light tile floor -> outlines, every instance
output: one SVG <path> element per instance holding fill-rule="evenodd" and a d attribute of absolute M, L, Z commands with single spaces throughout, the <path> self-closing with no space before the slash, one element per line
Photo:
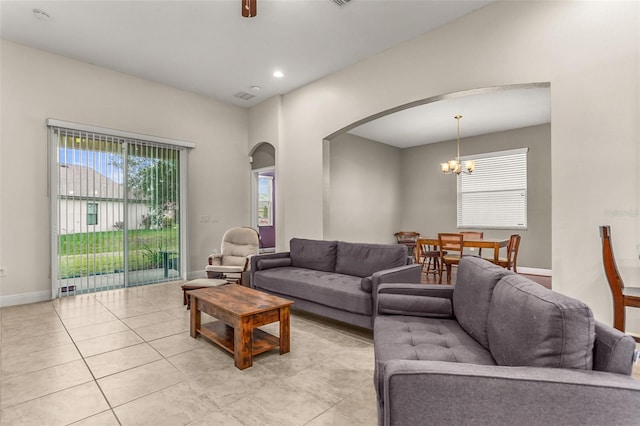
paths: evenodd
<path fill-rule="evenodd" d="M 257 356 L 252 367 L 243 371 L 235 369 L 232 356 L 202 338 L 194 339 L 189 336 L 189 312 L 183 307 L 180 283 L 170 283 L 62 298 L 54 301 L 0 309 L 0 421 L 1 425 L 216 425 L 377 425 L 375 394 L 372 382 L 374 361 L 371 333 L 365 330 L 294 312 L 291 325 L 292 351 L 281 357 L 276 350 Z M 263 328 L 277 335 L 277 323 Z M 634 366 L 634 378 L 640 379 L 640 364 Z"/>
<path fill-rule="evenodd" d="M 369 331 L 293 312 L 291 322 L 291 353 L 280 356 L 276 350 L 255 357 L 252 368 L 241 371 L 234 367 L 232 356 L 201 337 L 194 339 L 189 336 L 189 313 L 182 304 L 181 282 L 137 287 L 87 295 L 72 296 L 48 302 L 2 308 L 0 314 L 0 425 L 8 425 L 285 425 L 373 425 L 377 423 L 376 400 L 372 380 L 374 362 L 372 337 Z M 262 327 L 277 335 L 278 324 Z M 203 313 L 203 321 L 212 320 Z"/>

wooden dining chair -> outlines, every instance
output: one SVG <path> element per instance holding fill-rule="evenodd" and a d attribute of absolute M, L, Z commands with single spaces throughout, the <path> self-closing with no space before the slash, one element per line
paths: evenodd
<path fill-rule="evenodd" d="M 447 284 L 451 283 L 452 265 L 458 265 L 460 259 L 462 255 L 464 235 L 460 233 L 438 233 L 440 260 L 440 272 L 439 283 L 442 284 L 442 277 L 444 269 L 446 266 L 447 274 Z"/>
<path fill-rule="evenodd" d="M 483 233 L 484 232 L 476 231 L 464 231 L 460 232 L 464 237 L 466 239 L 470 238 L 475 238 L 480 239 L 484 238 Z M 482 256 L 482 248 L 478 248 L 478 251 L 477 256 L 483 257 Z M 467 254 L 471 254 L 471 252 L 472 248 L 468 248 L 469 252 L 467 252 Z"/>
<path fill-rule="evenodd" d="M 613 327 L 623 332 L 625 331 L 625 307 L 632 307 L 640 308 L 640 287 L 625 287 L 623 280 L 619 273 L 612 248 L 610 226 L 600 226 L 600 234 L 602 241 L 602 252 L 604 269 L 613 297 L 613 310 L 614 316 Z M 635 341 L 640 342 L 640 337 L 634 337 Z"/>
<path fill-rule="evenodd" d="M 502 257 L 498 259 L 498 265 L 508 269 L 512 270 L 517 273 L 517 259 L 521 237 L 519 234 L 512 234 L 510 238 L 509 242 L 507 246 L 506 257 Z"/>
<path fill-rule="evenodd" d="M 417 240 L 421 234 L 419 232 L 411 231 L 400 231 L 393 234 L 396 238 L 397 243 L 404 245 L 408 247 L 409 253 L 411 256 L 415 256 L 415 249 Z"/>
<path fill-rule="evenodd" d="M 422 271 L 427 275 L 432 274 L 435 276 L 439 275 L 440 271 L 440 252 L 437 247 L 424 242 L 428 240 L 420 239 L 417 240 L 416 251 L 416 262 L 422 265 Z"/>

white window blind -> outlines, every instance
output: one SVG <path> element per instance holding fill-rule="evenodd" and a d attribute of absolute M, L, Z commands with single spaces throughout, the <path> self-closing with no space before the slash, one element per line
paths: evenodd
<path fill-rule="evenodd" d="M 53 295 L 63 296 L 179 279 L 185 277 L 186 241 L 185 224 L 187 160 L 186 155 L 191 143 L 150 136 L 140 139 L 143 135 L 52 120 L 48 120 L 50 152 L 50 165 L 52 286 Z"/>
<path fill-rule="evenodd" d="M 489 153 L 461 158 L 461 160 L 470 159 L 475 160 L 475 170 L 471 175 L 461 174 L 458 180 L 457 205 L 457 228 L 523 229 L 527 228 L 527 148 Z"/>

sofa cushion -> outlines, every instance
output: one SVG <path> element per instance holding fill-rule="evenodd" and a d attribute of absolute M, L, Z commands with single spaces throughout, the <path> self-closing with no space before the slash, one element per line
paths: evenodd
<path fill-rule="evenodd" d="M 521 276 L 510 275 L 502 278 L 495 287 L 491 301 L 487 325 L 490 350 L 498 365 L 592 369 L 594 340 L 595 336 L 595 321 L 589 307 L 580 301 L 559 293 L 554 292 Z"/>
<path fill-rule="evenodd" d="M 292 266 L 296 267 L 328 272 L 334 272 L 336 264 L 336 259 L 337 241 L 312 240 L 306 239 L 292 238 L 290 241 L 290 254 Z"/>
<path fill-rule="evenodd" d="M 372 295 L 361 289 L 361 278 L 339 274 L 301 268 L 285 267 L 257 271 L 254 275 L 254 280 L 252 284 L 255 288 L 273 292 L 324 305 L 354 313 L 372 316 Z"/>
<path fill-rule="evenodd" d="M 375 272 L 383 270 L 406 265 L 407 263 L 408 250 L 406 246 L 398 244 L 389 245 L 385 244 L 375 244 L 353 243 L 343 242 L 341 241 L 337 243 L 337 254 L 335 272 L 342 274 L 355 276 L 363 278 L 370 276 Z"/>
<path fill-rule="evenodd" d="M 454 314 L 462 327 L 466 331 L 485 348 L 489 350 L 489 343 L 487 335 L 487 321 L 490 303 L 495 285 L 504 275 L 512 273 L 481 258 L 470 256 L 464 256 L 460 261 L 458 266 L 455 289 L 453 295 L 453 304 Z"/>
<path fill-rule="evenodd" d="M 466 333 L 455 320 L 395 315 L 381 315 L 376 317 L 374 327 L 374 339 L 375 363 L 374 383 L 378 391 L 382 391 L 382 383 L 385 363 L 391 359 L 441 361 L 489 365 L 496 365 L 490 353 Z"/>

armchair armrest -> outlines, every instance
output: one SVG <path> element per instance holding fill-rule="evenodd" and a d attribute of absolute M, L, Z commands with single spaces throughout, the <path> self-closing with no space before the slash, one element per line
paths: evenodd
<path fill-rule="evenodd" d="M 221 265 L 222 261 L 222 256 L 224 255 L 217 253 L 213 253 L 208 256 L 208 265 Z"/>
<path fill-rule="evenodd" d="M 384 365 L 383 395 L 384 425 L 423 425 L 425 419 L 434 424 L 466 424 L 471 420 L 480 424 L 503 425 L 555 424 L 572 425 L 597 424 L 636 424 L 640 414 L 640 383 L 625 375 L 588 370 L 529 367 L 508 367 L 429 361 L 391 360 Z"/>
<path fill-rule="evenodd" d="M 377 303 L 375 307 L 375 311 L 376 315 L 385 314 L 397 315 L 420 316 L 439 318 L 453 318 L 452 302 L 453 292 L 453 286 L 395 283 L 393 284 L 383 284 L 378 287 Z"/>

